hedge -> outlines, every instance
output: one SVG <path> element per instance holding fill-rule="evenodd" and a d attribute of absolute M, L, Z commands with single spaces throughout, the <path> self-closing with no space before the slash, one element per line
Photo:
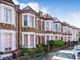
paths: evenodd
<path fill-rule="evenodd" d="M 64 41 L 62 40 L 50 40 L 49 43 L 50 46 L 56 48 L 64 46 Z"/>
<path fill-rule="evenodd" d="M 28 56 L 32 55 L 32 56 L 36 54 L 44 53 L 44 50 L 42 46 L 41 45 L 37 45 L 37 47 L 35 48 L 22 48 L 21 50 L 24 54 L 25 55 L 30 55 Z"/>

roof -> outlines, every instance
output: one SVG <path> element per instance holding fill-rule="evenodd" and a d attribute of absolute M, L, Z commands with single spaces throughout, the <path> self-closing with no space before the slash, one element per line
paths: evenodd
<path fill-rule="evenodd" d="M 63 26 L 68 26 L 70 25 L 65 22 L 64 22 L 60 24 Z"/>
<path fill-rule="evenodd" d="M 30 11 L 36 13 L 30 6 L 26 6 L 26 7 L 21 10 L 23 11 Z"/>
<path fill-rule="evenodd" d="M 0 2 L 7 2 L 13 4 L 14 4 L 12 0 L 0 0 Z"/>
<path fill-rule="evenodd" d="M 46 14 L 42 16 L 45 20 L 53 20 L 53 17 L 51 16 L 52 15 Z"/>
<path fill-rule="evenodd" d="M 56 17 L 53 17 L 54 23 L 61 23 L 61 21 L 58 21 L 60 20 Z"/>
<path fill-rule="evenodd" d="M 40 11 L 36 13 L 37 18 L 38 17 L 42 17 L 43 12 L 39 10 Z"/>

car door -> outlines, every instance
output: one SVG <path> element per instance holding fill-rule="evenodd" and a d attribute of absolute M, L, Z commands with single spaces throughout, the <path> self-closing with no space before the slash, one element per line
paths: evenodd
<path fill-rule="evenodd" d="M 78 55 L 76 57 L 78 58 L 75 60 L 80 60 L 80 53 L 79 51 L 76 55 Z"/>

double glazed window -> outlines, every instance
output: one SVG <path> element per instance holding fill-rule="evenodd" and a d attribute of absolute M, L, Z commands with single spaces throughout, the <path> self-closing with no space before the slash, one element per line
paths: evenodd
<path fill-rule="evenodd" d="M 55 40 L 58 40 L 58 36 L 55 36 Z"/>
<path fill-rule="evenodd" d="M 35 23 L 34 16 L 30 16 L 30 23 L 31 27 L 35 27 Z"/>
<path fill-rule="evenodd" d="M 55 27 L 57 33 L 58 31 L 58 25 L 56 23 Z"/>
<path fill-rule="evenodd" d="M 6 23 L 11 23 L 12 21 L 12 17 L 11 10 L 9 9 L 4 8 L 4 19 Z"/>
<path fill-rule="evenodd" d="M 27 20 L 27 15 L 24 15 L 24 26 L 27 26 L 27 22 L 28 18 Z"/>
<path fill-rule="evenodd" d="M 5 39 L 4 44 L 5 50 L 8 50 L 6 51 L 11 50 L 12 44 L 12 34 L 10 33 L 4 33 L 4 41 Z"/>
<path fill-rule="evenodd" d="M 35 46 L 34 45 L 34 35 L 32 34 L 30 34 L 30 37 L 28 34 L 24 34 L 24 46 L 28 46 L 26 47 L 30 46 L 28 44 L 29 42 L 31 47 Z"/>
<path fill-rule="evenodd" d="M 34 46 L 34 35 L 30 35 L 30 46 Z"/>
<path fill-rule="evenodd" d="M 49 22 L 46 22 L 46 30 L 49 30 Z"/>
<path fill-rule="evenodd" d="M 26 33 L 24 36 L 24 45 L 27 46 L 28 46 L 28 35 Z"/>
<path fill-rule="evenodd" d="M 35 27 L 35 23 L 34 16 L 29 15 L 31 16 L 25 15 L 24 16 L 24 26 L 26 26 Z M 29 17 L 29 21 L 28 19 Z M 29 26 L 28 24 L 29 22 Z"/>
<path fill-rule="evenodd" d="M 67 58 L 68 59 L 75 60 L 75 55 L 73 54 L 61 52 L 59 52 L 56 54 L 54 55 L 61 58 Z"/>

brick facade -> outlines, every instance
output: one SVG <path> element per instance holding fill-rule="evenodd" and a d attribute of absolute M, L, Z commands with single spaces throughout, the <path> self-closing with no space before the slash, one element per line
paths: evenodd
<path fill-rule="evenodd" d="M 8 54 L 5 56 L 10 56 L 13 54 L 10 52 L 12 52 L 19 48 L 32 48 L 37 47 L 35 46 L 39 44 L 43 44 L 47 45 L 48 43 L 48 41 L 53 40 L 63 40 L 65 42 L 74 41 L 78 41 L 79 39 L 78 35 L 79 31 L 79 28 L 77 28 L 67 23 L 59 21 L 57 18 L 53 17 L 48 14 L 43 14 L 40 10 L 39 12 L 35 12 L 30 6 L 27 6 L 23 9 L 18 8 L 21 6 L 17 5 L 19 6 L 15 6 L 15 4 L 11 1 L 13 0 L 1 0 L 0 3 L 1 4 L 2 2 L 3 6 L 4 7 L 0 7 L 1 8 L 0 12 L 1 14 L 0 16 L 2 16 L 0 19 L 1 19 L 0 22 L 1 22 L 0 25 L 0 38 L 1 36 L 0 44 L 1 44 L 0 51 L 4 54 L 4 53 Z M 12 17 L 8 17 L 11 18 L 10 21 L 8 21 L 6 20 L 6 16 L 1 15 L 3 14 L 6 15 L 7 13 L 1 10 L 3 9 L 6 10 L 3 8 L 7 8 L 5 9 L 9 8 L 9 12 L 10 12 Z M 5 44 L 1 43 L 1 42 L 7 43 L 7 41 L 9 45 L 6 46 Z M 2 59 L 5 55 L 1 55 L 1 57 Z M 8 36 L 9 38 L 9 39 L 7 38 Z M 11 42 L 11 47 L 10 45 Z M 4 39 L 3 37 L 4 35 Z M 10 49 L 11 51 L 9 51 Z"/>

